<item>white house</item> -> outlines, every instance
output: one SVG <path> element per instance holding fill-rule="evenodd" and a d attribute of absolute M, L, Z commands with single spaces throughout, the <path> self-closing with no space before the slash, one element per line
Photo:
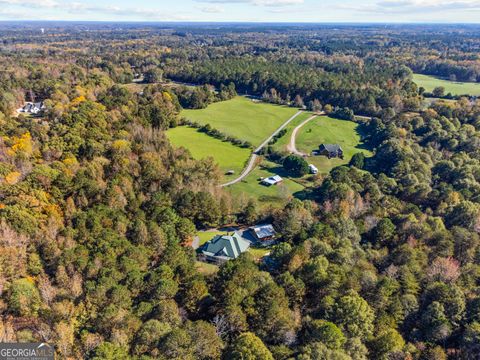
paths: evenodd
<path fill-rule="evenodd" d="M 33 114 L 35 115 L 41 112 L 45 109 L 45 106 L 43 102 L 37 102 L 33 103 L 31 102 L 27 102 L 22 108 L 18 110 L 20 113 L 24 113 Z"/>

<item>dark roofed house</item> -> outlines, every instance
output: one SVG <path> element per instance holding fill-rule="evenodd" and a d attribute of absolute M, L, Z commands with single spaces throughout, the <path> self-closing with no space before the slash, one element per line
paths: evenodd
<path fill-rule="evenodd" d="M 276 231 L 275 230 L 271 224 L 263 224 L 265 225 L 260 225 L 254 226 L 250 228 L 251 232 L 257 241 L 263 242 L 270 241 L 274 239 L 276 235 Z"/>
<path fill-rule="evenodd" d="M 200 260 L 206 261 L 218 264 L 221 264 L 229 260 L 236 259 L 242 253 L 248 250 L 250 246 L 250 242 L 242 237 L 239 233 L 236 232 L 232 235 L 220 235 L 216 236 L 201 247 Z"/>
<path fill-rule="evenodd" d="M 318 154 L 321 155 L 327 156 L 329 158 L 333 158 L 337 157 L 343 159 L 344 153 L 343 155 L 343 150 L 340 145 L 336 144 L 320 144 Z"/>

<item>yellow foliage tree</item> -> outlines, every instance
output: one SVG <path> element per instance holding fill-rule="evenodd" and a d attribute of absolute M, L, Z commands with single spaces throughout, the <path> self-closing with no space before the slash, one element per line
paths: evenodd
<path fill-rule="evenodd" d="M 14 171 L 12 172 L 11 172 L 5 176 L 5 181 L 7 184 L 12 185 L 16 184 L 20 180 L 21 174 L 20 172 Z"/>
<path fill-rule="evenodd" d="M 14 137 L 10 139 L 11 143 L 12 143 L 11 147 L 7 151 L 8 155 L 12 156 L 23 155 L 27 157 L 31 156 L 33 152 L 33 145 L 30 133 L 26 131 L 26 133 L 19 137 Z"/>

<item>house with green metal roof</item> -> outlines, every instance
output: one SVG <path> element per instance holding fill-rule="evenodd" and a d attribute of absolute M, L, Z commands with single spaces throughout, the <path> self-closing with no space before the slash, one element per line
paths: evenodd
<path fill-rule="evenodd" d="M 236 232 L 232 235 L 218 235 L 206 243 L 199 249 L 200 251 L 199 259 L 205 261 L 221 264 L 229 260 L 236 259 L 242 253 L 248 250 L 251 244 L 251 242 L 242 237 L 239 233 Z"/>

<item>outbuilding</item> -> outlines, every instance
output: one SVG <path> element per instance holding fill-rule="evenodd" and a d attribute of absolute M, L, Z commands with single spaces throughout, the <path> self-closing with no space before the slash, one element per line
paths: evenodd
<path fill-rule="evenodd" d="M 263 224 L 261 225 L 257 225 L 250 228 L 250 230 L 253 236 L 257 241 L 264 242 L 269 241 L 275 239 L 276 235 L 276 232 L 274 228 L 271 224 Z"/>
<path fill-rule="evenodd" d="M 283 178 L 278 175 L 276 175 L 262 180 L 261 183 L 266 186 L 272 186 L 280 184 L 282 181 L 283 183 Z"/>

